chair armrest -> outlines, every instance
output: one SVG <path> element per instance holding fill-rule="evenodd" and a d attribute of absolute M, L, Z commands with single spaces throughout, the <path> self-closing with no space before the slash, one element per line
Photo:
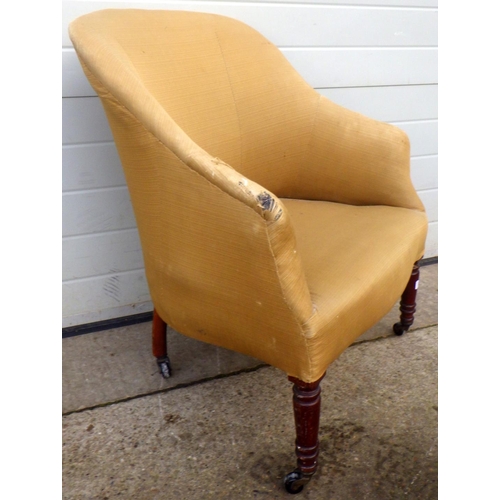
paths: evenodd
<path fill-rule="evenodd" d="M 424 208 L 413 186 L 410 176 L 410 144 L 406 133 L 397 127 L 372 119 L 342 107 L 321 96 L 319 100 L 312 135 L 305 160 L 302 164 L 296 193 L 298 198 L 332 201 L 357 205 L 385 205 L 402 207 L 424 211 Z"/>
<path fill-rule="evenodd" d="M 309 321 L 315 312 L 306 280 L 300 256 L 296 249 L 296 237 L 290 217 L 286 208 L 280 199 L 257 183 L 248 179 L 229 165 L 218 158 L 214 158 L 200 147 L 186 159 L 186 165 L 200 174 L 220 189 L 255 212 L 265 221 L 270 254 L 274 261 L 283 297 L 289 308 L 307 336 L 309 332 Z M 253 232 L 249 228 L 249 236 Z"/>

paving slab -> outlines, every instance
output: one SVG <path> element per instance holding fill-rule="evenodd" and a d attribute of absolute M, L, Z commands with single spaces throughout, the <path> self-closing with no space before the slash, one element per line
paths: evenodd
<path fill-rule="evenodd" d="M 294 432 L 291 385 L 282 371 L 265 366 L 254 371 L 209 381 L 70 414 L 63 417 L 63 498 L 67 500 L 107 500 L 119 498 L 139 500 L 239 499 L 290 499 L 281 484 L 282 477 L 294 467 Z M 338 500 L 437 499 L 437 326 L 411 331 L 401 337 L 392 336 L 353 345 L 333 363 L 322 383 L 322 410 L 320 428 L 321 452 L 319 470 L 310 483 L 296 498 Z"/>
<path fill-rule="evenodd" d="M 159 375 L 156 361 L 151 352 L 151 321 L 130 326 L 63 339 L 63 413 L 74 411 L 159 391 L 254 368 L 263 365 L 261 361 L 186 337 L 169 328 L 168 333 L 168 348 L 174 376 L 165 380 Z"/>

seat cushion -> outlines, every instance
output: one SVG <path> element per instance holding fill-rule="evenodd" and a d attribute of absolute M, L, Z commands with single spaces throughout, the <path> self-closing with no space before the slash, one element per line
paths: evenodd
<path fill-rule="evenodd" d="M 409 280 L 413 263 L 422 257 L 427 230 L 427 218 L 424 212 L 402 208 L 383 206 L 354 206 L 330 202 L 283 199 L 292 221 L 297 239 L 297 250 L 300 254 L 315 310 L 310 331 L 309 347 L 313 370 L 319 377 L 333 360 L 359 336 L 381 319 L 392 307 L 401 295 Z"/>

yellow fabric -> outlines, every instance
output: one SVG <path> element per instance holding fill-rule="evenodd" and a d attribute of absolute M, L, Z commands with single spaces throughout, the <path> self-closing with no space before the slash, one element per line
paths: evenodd
<path fill-rule="evenodd" d="M 406 285 L 414 262 L 422 256 L 427 227 L 425 213 L 409 177 L 409 140 L 399 129 L 367 118 L 331 103 L 313 90 L 288 63 L 277 48 L 251 28 L 235 20 L 214 15 L 173 11 L 114 10 L 85 15 L 70 24 L 70 35 L 86 75 L 103 102 L 129 186 L 143 249 L 146 273 L 153 302 L 161 317 L 178 331 L 195 338 L 254 356 L 306 382 L 317 380 L 346 347 L 390 309 Z"/>
<path fill-rule="evenodd" d="M 413 264 L 423 253 L 427 227 L 427 220 L 425 213 L 413 210 L 383 206 L 365 206 L 355 207 L 337 203 L 297 200 L 282 200 L 290 215 L 297 239 L 297 250 L 301 257 L 315 312 L 311 320 L 310 328 L 315 334 L 308 339 L 312 362 L 320 372 L 359 336 L 381 319 L 400 297 L 409 279 Z M 406 244 L 399 244 L 403 238 Z"/>

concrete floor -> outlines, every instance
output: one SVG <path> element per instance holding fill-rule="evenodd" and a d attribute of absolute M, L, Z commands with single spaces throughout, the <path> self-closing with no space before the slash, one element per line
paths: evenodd
<path fill-rule="evenodd" d="M 294 427 L 291 400 L 291 385 L 284 374 L 253 359 L 200 343 L 169 331 L 169 344 L 174 375 L 165 381 L 158 375 L 150 350 L 150 323 L 63 339 L 63 498 L 102 500 L 115 498 L 149 500 L 291 498 L 282 487 L 282 477 L 294 468 Z M 398 316 L 397 306 L 332 365 L 322 383 L 321 446 L 319 471 L 297 498 L 322 499 L 437 499 L 437 268 L 437 264 L 421 268 L 417 315 L 413 329 L 401 337 L 392 336 L 391 326 Z"/>

